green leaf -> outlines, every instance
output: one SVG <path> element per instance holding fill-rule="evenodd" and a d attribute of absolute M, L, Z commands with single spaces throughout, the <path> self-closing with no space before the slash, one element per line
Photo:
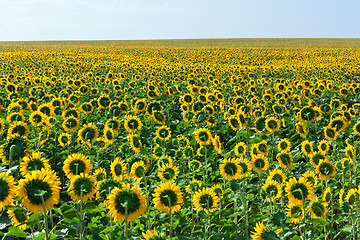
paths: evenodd
<path fill-rule="evenodd" d="M 33 221 L 41 217 L 43 214 L 42 212 L 37 212 L 39 213 L 36 213 L 30 216 L 32 217 L 29 218 L 29 222 Z"/>
<path fill-rule="evenodd" d="M 9 227 L 8 232 L 6 235 L 8 236 L 12 236 L 26 238 L 27 236 L 27 234 L 22 230 L 18 228 L 14 227 Z"/>
<path fill-rule="evenodd" d="M 315 219 L 312 219 L 312 221 L 313 223 L 326 225 L 329 224 L 326 220 L 319 218 Z"/>

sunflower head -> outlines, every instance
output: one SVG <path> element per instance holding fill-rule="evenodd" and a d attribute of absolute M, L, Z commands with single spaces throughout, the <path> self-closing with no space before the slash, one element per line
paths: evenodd
<path fill-rule="evenodd" d="M 122 184 L 122 188 L 115 187 L 111 192 L 111 193 L 108 197 L 108 207 L 110 215 L 114 218 L 115 221 L 123 222 L 125 221 L 130 222 L 138 218 L 145 213 L 146 205 L 145 197 L 144 193 L 140 190 L 139 186 L 132 186 L 129 184 Z"/>
<path fill-rule="evenodd" d="M 9 135 L 6 142 L 4 143 L 1 155 L 4 163 L 10 163 L 10 159 L 11 161 L 12 162 L 17 162 L 21 160 L 28 154 L 29 148 L 29 141 L 25 136 L 21 136 L 17 134 L 12 134 L 14 135 Z"/>
<path fill-rule="evenodd" d="M 86 173 L 81 173 L 78 175 L 74 176 L 71 180 L 71 184 L 68 191 L 70 192 L 70 197 L 71 195 L 72 200 L 77 201 L 82 200 L 80 201 L 85 202 L 89 199 L 93 198 L 94 195 L 96 191 L 96 186 L 92 176 Z"/>
<path fill-rule="evenodd" d="M 194 206 L 197 211 L 204 210 L 205 212 L 206 213 L 213 212 L 217 209 L 219 201 L 219 199 L 215 192 L 210 188 L 204 188 L 199 190 L 194 194 L 193 198 L 193 202 Z"/>
<path fill-rule="evenodd" d="M 153 195 L 153 199 L 155 206 L 159 211 L 163 211 L 167 213 L 170 213 L 170 207 L 171 209 L 171 213 L 174 213 L 179 211 L 183 202 L 183 198 L 181 190 L 180 192 L 180 187 L 176 185 L 176 184 L 169 181 L 165 181 L 167 182 L 163 182 L 160 186 L 156 188 Z"/>

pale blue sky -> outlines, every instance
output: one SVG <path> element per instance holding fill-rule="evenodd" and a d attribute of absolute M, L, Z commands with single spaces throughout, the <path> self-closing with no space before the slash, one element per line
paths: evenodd
<path fill-rule="evenodd" d="M 172 39 L 203 38 L 321 38 L 360 38 L 360 0 L 225 0 L 221 1 L 209 0 L 0 0 L 0 41 L 17 40 L 117 40 L 144 39 Z"/>

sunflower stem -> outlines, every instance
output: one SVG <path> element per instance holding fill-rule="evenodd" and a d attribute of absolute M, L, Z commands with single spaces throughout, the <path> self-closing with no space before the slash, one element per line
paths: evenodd
<path fill-rule="evenodd" d="M 11 168 L 13 161 L 14 156 L 16 151 L 18 151 L 18 147 L 16 145 L 12 145 L 10 148 L 9 164 L 9 168 Z"/>
<path fill-rule="evenodd" d="M 40 195 L 39 193 L 40 196 L 43 208 L 44 219 L 45 231 L 45 239 L 48 240 L 49 238 L 48 224 L 47 213 L 44 199 L 43 195 L 47 192 L 46 191 L 42 191 Z"/>
<path fill-rule="evenodd" d="M 125 208 L 125 226 L 124 235 L 126 239 L 128 236 L 128 220 L 127 222 L 128 214 L 128 202 L 126 201 L 124 202 Z"/>
<path fill-rule="evenodd" d="M 171 205 L 171 201 L 170 196 L 167 196 L 169 205 L 170 215 L 170 232 L 169 237 L 172 237 L 173 230 L 172 221 L 172 216 Z"/>

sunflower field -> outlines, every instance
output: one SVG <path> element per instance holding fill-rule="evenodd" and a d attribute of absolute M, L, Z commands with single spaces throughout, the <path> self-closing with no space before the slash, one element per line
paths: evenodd
<path fill-rule="evenodd" d="M 280 239 L 360 239 L 360 122 L 360 42 L 356 40 L 277 40 L 222 40 L 57 42 L 0 42 L 0 239 L 88 239 L 92 240 L 133 239 L 237 239 L 241 240 Z"/>

